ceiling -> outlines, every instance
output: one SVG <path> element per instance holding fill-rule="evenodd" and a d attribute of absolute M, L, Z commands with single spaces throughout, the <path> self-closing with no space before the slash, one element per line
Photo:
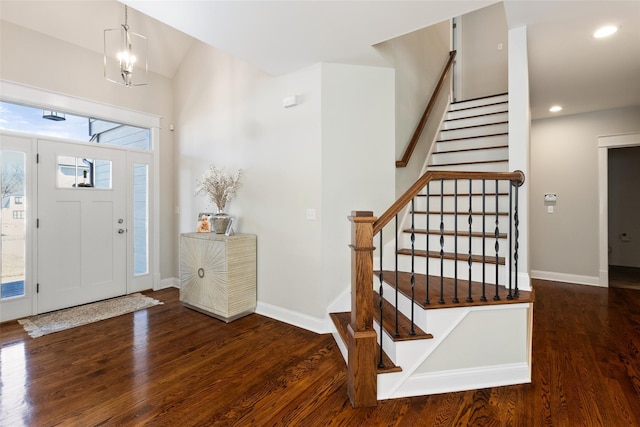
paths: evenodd
<path fill-rule="evenodd" d="M 311 0 L 288 1 L 188 0 L 122 0 L 130 6 L 128 21 L 132 30 L 149 37 L 149 63 L 151 71 L 172 78 L 192 42 L 197 39 L 242 59 L 271 74 L 284 74 L 317 62 L 343 62 L 374 65 L 385 65 L 371 46 L 390 39 L 494 3 L 496 0 L 446 1 L 360 0 L 353 1 Z M 509 29 L 527 25 L 532 116 L 538 118 L 550 116 L 548 109 L 553 103 L 564 106 L 563 114 L 573 114 L 640 104 L 640 0 L 614 1 L 607 0 L 595 1 L 566 0 L 562 1 L 532 1 L 508 0 L 504 2 Z M 103 29 L 118 27 L 124 20 L 124 5 L 116 0 L 35 0 L 25 1 L 1 0 L 0 7 L 1 19 L 100 53 L 103 48 Z M 596 40 L 591 36 L 596 27 L 606 23 L 616 23 L 621 30 L 610 39 Z"/>

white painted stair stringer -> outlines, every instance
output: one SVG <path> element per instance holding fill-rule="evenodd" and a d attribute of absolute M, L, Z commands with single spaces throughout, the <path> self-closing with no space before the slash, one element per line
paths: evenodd
<path fill-rule="evenodd" d="M 531 382 L 531 336 L 532 308 L 530 303 L 517 303 L 500 305 L 451 308 L 428 310 L 429 326 L 425 330 L 433 334 L 434 339 L 424 340 L 422 344 L 414 344 L 420 341 L 398 342 L 392 351 L 388 346 L 385 350 L 398 366 L 402 367 L 402 372 L 378 375 L 378 400 L 484 388 L 488 387 L 526 383 Z M 509 312 L 510 320 L 505 323 L 503 327 L 510 327 L 510 331 L 500 330 L 492 331 L 487 329 L 486 323 L 477 322 L 474 317 L 488 315 L 502 324 L 504 312 Z M 447 351 L 449 365 L 441 369 L 429 369 L 429 362 L 432 358 L 436 360 L 436 364 L 442 364 L 440 355 L 433 355 Z M 454 353 L 442 347 L 446 346 L 460 349 Z M 485 338 L 485 342 L 472 339 L 473 336 Z M 511 334 L 515 331 L 523 332 L 516 335 Z M 500 363 L 491 363 L 492 359 Z M 417 346 L 423 347 L 419 352 Z"/>

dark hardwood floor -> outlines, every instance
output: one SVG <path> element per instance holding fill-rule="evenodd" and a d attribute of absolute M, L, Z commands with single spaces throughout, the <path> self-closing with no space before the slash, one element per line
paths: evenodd
<path fill-rule="evenodd" d="M 609 286 L 614 287 L 637 289 L 640 290 L 640 268 L 609 265 Z"/>
<path fill-rule="evenodd" d="M 175 289 L 147 293 L 166 304 L 32 340 L 16 322 L 0 324 L 0 426 L 128 426 L 139 425 L 162 426 L 501 426 L 640 426 L 640 290 L 601 288 L 535 280 L 535 291 L 532 384 L 383 401 L 375 408 L 352 409 L 348 400 L 345 381 L 346 366 L 331 335 L 319 335 L 255 314 L 227 324 L 181 306 Z"/>

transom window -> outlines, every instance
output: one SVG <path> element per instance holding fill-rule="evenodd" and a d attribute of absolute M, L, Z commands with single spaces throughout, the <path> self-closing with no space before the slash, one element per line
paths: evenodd
<path fill-rule="evenodd" d="M 0 129 L 31 133 L 74 140 L 98 143 L 145 150 L 150 150 L 151 146 L 149 129 L 142 128 L 103 120 L 96 118 L 80 116 L 59 111 L 46 110 L 7 102 L 0 102 Z"/>

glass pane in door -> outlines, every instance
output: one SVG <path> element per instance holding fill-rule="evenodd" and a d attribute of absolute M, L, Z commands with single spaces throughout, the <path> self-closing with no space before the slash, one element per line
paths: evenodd
<path fill-rule="evenodd" d="M 148 179 L 149 169 L 148 165 L 139 163 L 134 163 L 133 168 L 133 217 L 134 249 L 134 275 L 148 274 L 148 221 L 148 216 L 149 210 L 148 203 L 149 199 L 148 195 L 149 191 Z"/>
<path fill-rule="evenodd" d="M 25 296 L 26 251 L 26 211 L 27 207 L 25 189 L 25 171 L 26 153 L 2 150 L 0 154 L 1 175 L 0 180 L 1 198 L 1 214 L 0 218 L 2 235 L 1 244 L 2 259 L 1 264 L 1 288 L 0 297 L 4 299 Z"/>

